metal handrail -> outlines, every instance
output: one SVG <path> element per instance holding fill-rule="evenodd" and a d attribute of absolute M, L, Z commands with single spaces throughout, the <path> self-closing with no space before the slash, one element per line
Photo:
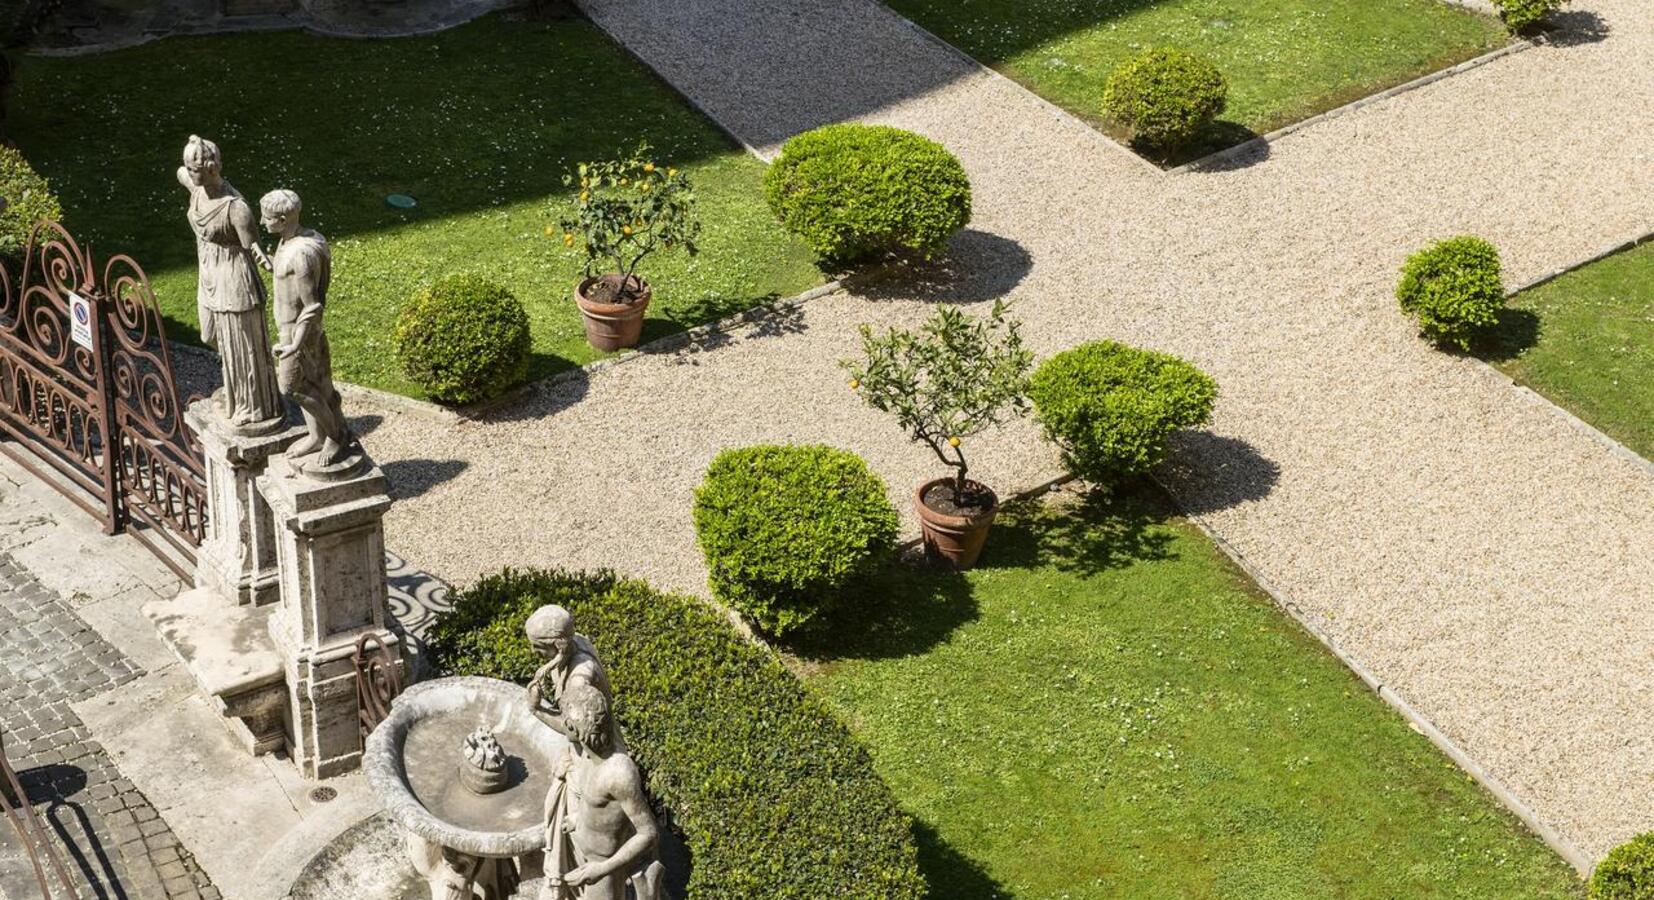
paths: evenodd
<path fill-rule="evenodd" d="M 44 900 L 54 900 L 54 895 L 40 858 L 42 852 L 70 900 L 79 900 L 79 895 L 53 840 L 28 801 L 26 792 L 4 753 L 3 737 L 0 737 L 0 807 L 18 835 L 28 856 Z"/>

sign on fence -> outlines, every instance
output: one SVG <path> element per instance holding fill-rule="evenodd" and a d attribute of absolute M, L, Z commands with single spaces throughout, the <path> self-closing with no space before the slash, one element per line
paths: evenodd
<path fill-rule="evenodd" d="M 71 336 L 74 342 L 89 350 L 93 348 L 91 324 L 92 320 L 92 311 L 90 301 L 73 292 L 68 293 L 71 328 Z"/>

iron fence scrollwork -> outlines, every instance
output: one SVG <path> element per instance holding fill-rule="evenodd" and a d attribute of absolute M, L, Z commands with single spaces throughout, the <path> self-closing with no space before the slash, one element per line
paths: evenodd
<path fill-rule="evenodd" d="M 207 532 L 207 501 L 201 448 L 184 417 L 159 305 L 142 269 L 130 256 L 115 255 L 102 266 L 59 223 L 41 223 L 32 233 L 15 282 L 10 267 L 0 266 L 0 449 L 95 517 L 109 534 L 129 531 L 183 576 Z"/>

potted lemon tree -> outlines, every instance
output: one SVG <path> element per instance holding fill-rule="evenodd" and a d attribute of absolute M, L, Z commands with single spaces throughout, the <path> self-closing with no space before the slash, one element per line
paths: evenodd
<path fill-rule="evenodd" d="M 1033 353 L 1023 348 L 1018 323 L 1005 316 L 1005 304 L 1000 300 L 987 317 L 971 317 L 952 307 L 942 306 L 917 332 L 891 328 L 881 335 L 862 326 L 863 358 L 842 363 L 852 376 L 850 384 L 871 407 L 892 414 L 911 439 L 928 447 L 953 474 L 924 482 L 915 491 L 914 500 L 927 553 L 963 570 L 975 564 L 999 507 L 998 497 L 990 487 L 968 477 L 969 468 L 964 448 L 966 439 L 1027 410 L 1026 392 Z"/>
<path fill-rule="evenodd" d="M 584 277 L 575 288 L 575 300 L 583 315 L 588 342 L 598 350 L 611 351 L 635 346 L 640 336 L 644 313 L 653 295 L 650 283 L 637 272 L 643 260 L 658 251 L 680 249 L 693 256 L 701 226 L 694 216 L 695 195 L 686 176 L 676 168 L 662 166 L 647 158 L 648 148 L 645 144 L 625 159 L 579 164 L 575 173 L 565 176 L 565 184 L 578 188 L 573 215 L 560 220 L 564 246 L 585 254 Z"/>

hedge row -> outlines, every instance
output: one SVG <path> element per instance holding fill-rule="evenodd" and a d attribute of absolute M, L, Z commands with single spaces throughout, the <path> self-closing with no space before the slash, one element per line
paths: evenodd
<path fill-rule="evenodd" d="M 433 626 L 431 655 L 444 674 L 483 675 L 525 683 L 539 664 L 522 633 L 523 622 L 538 605 L 555 602 L 567 608 L 604 658 L 616 696 L 616 713 L 653 796 L 671 810 L 694 858 L 688 896 L 701 900 L 724 898 L 917 900 L 925 895 L 910 822 L 872 768 L 868 754 L 840 722 L 804 689 L 772 652 L 744 638 L 717 612 L 697 599 L 660 592 L 640 581 L 617 579 L 613 574 L 507 570 L 457 594 L 453 609 Z"/>

